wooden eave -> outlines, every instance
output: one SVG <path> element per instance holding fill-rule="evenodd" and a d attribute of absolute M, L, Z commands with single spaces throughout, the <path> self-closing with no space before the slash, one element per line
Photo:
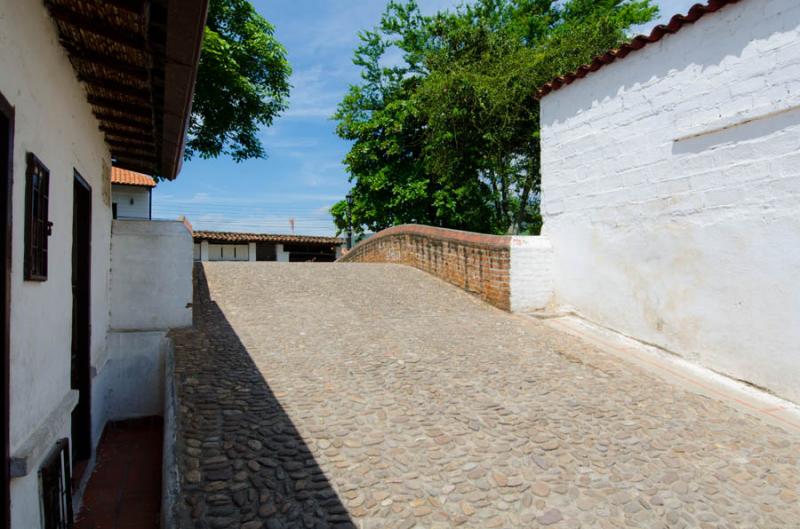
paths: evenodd
<path fill-rule="evenodd" d="M 57 27 L 59 38 L 80 80 L 85 84 L 89 102 L 104 134 L 116 166 L 172 180 L 180 172 L 206 17 L 208 0 L 43 0 Z"/>

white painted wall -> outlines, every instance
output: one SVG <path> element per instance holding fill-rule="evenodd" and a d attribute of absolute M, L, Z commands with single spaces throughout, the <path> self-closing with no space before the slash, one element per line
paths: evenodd
<path fill-rule="evenodd" d="M 115 220 L 112 227 L 111 284 L 111 307 L 110 324 L 113 331 L 140 331 L 161 330 L 191 326 L 192 321 L 192 288 L 193 244 L 191 233 L 181 221 L 159 221 Z"/>
<path fill-rule="evenodd" d="M 510 242 L 510 299 L 512 312 L 526 312 L 543 310 L 548 308 L 553 298 L 553 252 L 551 243 L 546 237 L 530 236 L 513 236 Z"/>
<path fill-rule="evenodd" d="M 721 372 L 767 388 L 788 399 L 800 402 L 800 325 L 796 324 L 800 308 L 800 101 L 800 4 L 793 0 L 745 0 L 709 16 L 669 37 L 543 98 L 541 103 L 544 234 L 551 240 L 555 254 L 555 287 L 557 303 L 601 324 L 672 351 Z"/>
<path fill-rule="evenodd" d="M 122 219 L 130 218 L 143 219 L 150 219 L 150 196 L 151 188 L 140 186 L 135 186 L 116 184 L 112 184 L 112 202 L 117 204 L 117 218 Z"/>
<path fill-rule="evenodd" d="M 289 258 L 290 256 L 289 252 L 284 251 L 284 244 L 275 244 L 276 252 L 276 262 L 289 262 Z"/>
<path fill-rule="evenodd" d="M 208 260 L 213 261 L 249 261 L 249 247 L 247 243 L 243 244 L 220 244 L 208 243 Z"/>
<path fill-rule="evenodd" d="M 111 212 L 110 201 L 110 157 L 82 87 L 58 41 L 54 24 L 47 14 L 43 3 L 0 0 L 0 80 L 0 91 L 16 109 L 14 161 L 11 304 L 11 414 L 10 423 L 12 456 L 38 430 L 70 391 L 72 201 L 74 167 L 92 187 L 92 362 L 103 355 L 108 324 L 108 272 Z M 27 151 L 34 152 L 50 170 L 50 193 L 49 216 L 54 225 L 49 242 L 49 278 L 43 283 L 23 281 L 25 158 Z M 40 528 L 39 499 L 36 471 L 11 481 L 12 509 L 12 529 Z M 68 436 L 68 422 L 54 436 Z M 37 469 L 42 459 L 30 463 Z"/>
<path fill-rule="evenodd" d="M 164 353 L 168 345 L 167 333 L 169 329 L 190 326 L 192 322 L 192 291 L 193 241 L 186 225 L 180 221 L 114 220 L 112 227 L 111 281 L 111 309 L 107 353 L 94 382 L 93 421 L 93 436 L 98 441 L 107 421 L 144 416 L 161 415 L 163 404 Z"/>
<path fill-rule="evenodd" d="M 164 353 L 168 346 L 167 331 L 111 331 L 108 336 L 108 357 L 94 381 L 93 392 L 93 439 L 97 442 L 101 437 L 105 424 L 109 421 L 138 417 L 158 416 L 162 414 L 164 378 Z"/>

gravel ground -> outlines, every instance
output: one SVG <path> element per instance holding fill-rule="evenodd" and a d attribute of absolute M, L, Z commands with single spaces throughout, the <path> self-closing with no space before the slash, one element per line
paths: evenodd
<path fill-rule="evenodd" d="M 579 340 L 528 319 L 506 314 L 447 284 L 411 268 L 395 265 L 357 264 L 205 263 L 196 276 L 195 329 L 176 332 L 176 371 L 179 400 L 179 460 L 183 485 L 182 519 L 186 528 L 464 528 L 800 528 L 800 439 L 719 402 L 674 387 Z"/>

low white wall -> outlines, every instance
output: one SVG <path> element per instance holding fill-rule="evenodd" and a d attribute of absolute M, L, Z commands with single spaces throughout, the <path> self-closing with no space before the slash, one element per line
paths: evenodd
<path fill-rule="evenodd" d="M 553 298 L 553 252 L 551 242 L 546 237 L 526 236 L 513 236 L 510 243 L 510 303 L 512 312 L 521 312 L 540 311 L 548 308 Z"/>
<path fill-rule="evenodd" d="M 542 178 L 544 233 L 552 242 L 555 254 L 555 287 L 557 303 L 609 328 L 662 347 L 728 375 L 769 389 L 784 397 L 800 403 L 800 325 L 796 324 L 800 308 L 800 207 L 800 4 L 794 0 L 744 1 L 727 6 L 672 35 L 547 96 L 542 99 Z"/>
<path fill-rule="evenodd" d="M 155 221 L 115 220 L 112 227 L 111 290 L 111 329 L 116 331 L 129 330 L 163 330 L 190 326 L 192 322 L 192 285 L 193 245 L 192 236 L 181 221 Z"/>
<path fill-rule="evenodd" d="M 163 409 L 164 357 L 169 342 L 166 336 L 169 329 L 190 326 L 192 322 L 192 286 L 193 246 L 192 235 L 181 221 L 114 220 L 112 227 L 111 275 L 111 328 L 108 334 L 106 357 L 97 367 L 97 373 L 93 383 L 93 403 L 92 418 L 94 439 L 99 440 L 106 422 L 134 417 L 161 415 Z"/>
<path fill-rule="evenodd" d="M 163 406 L 164 366 L 164 353 L 168 346 L 167 331 L 143 331 L 139 332 L 110 332 L 108 336 L 108 358 L 93 382 L 93 438 L 98 442 L 106 422 L 129 418 L 161 415 Z"/>

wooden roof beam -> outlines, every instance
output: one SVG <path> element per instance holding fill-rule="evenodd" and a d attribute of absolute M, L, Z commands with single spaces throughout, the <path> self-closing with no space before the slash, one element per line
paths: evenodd
<path fill-rule="evenodd" d="M 150 141 L 154 141 L 154 137 L 153 134 L 144 134 L 132 131 L 119 129 L 112 127 L 101 125 L 99 129 L 108 135 L 120 138 L 124 140 L 133 139 L 133 140 Z"/>
<path fill-rule="evenodd" d="M 156 156 L 151 153 L 136 153 L 128 151 L 120 150 L 111 150 L 112 158 L 154 162 L 153 163 L 157 160 Z"/>
<path fill-rule="evenodd" d="M 89 95 L 87 99 L 90 104 L 96 107 L 108 109 L 136 116 L 152 119 L 153 113 L 151 106 L 149 104 L 140 104 L 124 102 L 111 98 L 101 96 Z"/>
<path fill-rule="evenodd" d="M 149 81 L 149 73 L 146 68 L 132 64 L 109 55 L 86 49 L 82 49 L 70 42 L 62 40 L 62 44 L 68 52 L 70 56 L 78 60 L 101 66 L 135 78 L 140 81 Z"/>
<path fill-rule="evenodd" d="M 56 4 L 49 0 L 46 0 L 46 4 L 51 15 L 56 20 L 102 37 L 122 45 L 144 52 L 146 52 L 146 41 L 142 36 L 133 32 L 128 28 L 117 26 L 102 22 L 96 18 L 87 16 L 76 12 L 62 6 Z"/>
<path fill-rule="evenodd" d="M 145 131 L 153 131 L 152 122 L 139 121 L 111 114 L 95 112 L 95 115 L 98 120 L 108 123 L 126 126 L 139 129 Z"/>
<path fill-rule="evenodd" d="M 157 169 L 156 164 L 150 165 L 142 162 L 142 161 L 135 158 L 116 158 L 113 166 L 145 174 L 157 174 Z"/>
<path fill-rule="evenodd" d="M 155 152 L 156 148 L 154 142 L 147 142 L 132 140 L 111 140 L 107 139 L 106 142 L 110 147 L 117 148 L 120 150 L 129 149 L 145 149 L 150 151 Z"/>
<path fill-rule="evenodd" d="M 122 95 L 132 97 L 140 100 L 147 104 L 150 100 L 150 90 L 134 87 L 105 78 L 82 74 L 78 76 L 80 80 L 89 84 L 99 89 L 111 91 Z"/>
<path fill-rule="evenodd" d="M 127 11 L 136 14 L 143 14 L 147 5 L 149 4 L 149 0 L 102 0 L 105 5 L 112 6 L 120 10 Z"/>

